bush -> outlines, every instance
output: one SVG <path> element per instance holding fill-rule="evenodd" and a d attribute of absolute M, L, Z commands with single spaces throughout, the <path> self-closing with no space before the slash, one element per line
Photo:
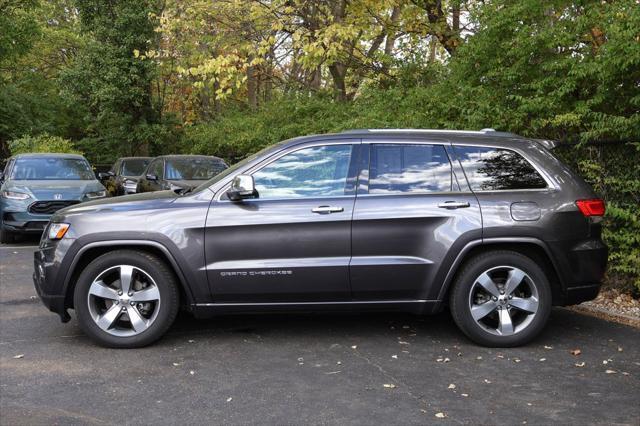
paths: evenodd
<path fill-rule="evenodd" d="M 46 134 L 35 136 L 24 136 L 9 142 L 9 148 L 12 155 L 23 153 L 69 153 L 82 154 L 82 152 L 76 149 L 72 141 L 58 136 L 53 136 Z"/>

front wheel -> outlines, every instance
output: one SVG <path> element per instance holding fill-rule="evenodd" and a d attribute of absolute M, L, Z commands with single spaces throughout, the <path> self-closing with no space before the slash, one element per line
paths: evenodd
<path fill-rule="evenodd" d="M 176 280 L 173 273 L 162 260 L 151 254 L 129 250 L 119 250 L 104 254 L 90 263 L 80 275 L 74 293 L 74 306 L 81 329 L 92 339 L 103 346 L 121 348 L 133 348 L 145 346 L 157 340 L 165 333 L 175 320 L 179 306 L 179 294 Z"/>
<path fill-rule="evenodd" d="M 550 285 L 544 272 L 532 259 L 517 252 L 509 251 L 492 251 L 474 257 L 465 265 L 455 281 L 450 297 L 450 306 L 453 318 L 460 329 L 473 341 L 482 345 L 492 347 L 512 347 L 526 344 L 538 335 L 544 327 L 549 317 L 552 303 Z"/>

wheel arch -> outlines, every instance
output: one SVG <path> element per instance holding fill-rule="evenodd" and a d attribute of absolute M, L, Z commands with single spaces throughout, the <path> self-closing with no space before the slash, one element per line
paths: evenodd
<path fill-rule="evenodd" d="M 65 308 L 73 308 L 73 302 L 74 292 L 77 280 L 86 266 L 98 257 L 106 253 L 118 250 L 126 249 L 143 251 L 152 254 L 165 261 L 173 271 L 180 285 L 179 286 L 180 297 L 184 305 L 191 306 L 194 302 L 194 297 L 183 273 L 174 257 L 168 249 L 160 243 L 154 241 L 140 240 L 119 240 L 115 241 L 109 241 L 89 243 L 81 248 L 76 254 L 67 272 L 64 284 Z"/>
<path fill-rule="evenodd" d="M 537 238 L 500 238 L 479 240 L 468 243 L 460 252 L 449 269 L 438 297 L 441 303 L 445 303 L 451 290 L 451 286 L 460 270 L 467 261 L 479 253 L 495 250 L 511 250 L 522 254 L 534 260 L 538 265 L 542 267 L 550 283 L 552 294 L 552 303 L 555 305 L 562 304 L 564 284 L 549 249 L 544 242 Z"/>

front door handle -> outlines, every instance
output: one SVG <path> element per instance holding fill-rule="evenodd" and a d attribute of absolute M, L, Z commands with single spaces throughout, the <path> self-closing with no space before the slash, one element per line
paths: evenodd
<path fill-rule="evenodd" d="M 344 207 L 328 206 L 319 206 L 310 210 L 314 213 L 325 214 L 335 213 L 344 211 Z"/>
<path fill-rule="evenodd" d="M 438 206 L 440 208 L 453 209 L 470 207 L 470 206 L 469 202 L 444 201 L 446 202 L 439 203 Z"/>

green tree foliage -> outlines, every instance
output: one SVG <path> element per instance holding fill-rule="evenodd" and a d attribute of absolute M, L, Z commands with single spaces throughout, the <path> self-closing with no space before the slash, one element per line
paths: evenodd
<path fill-rule="evenodd" d="M 81 31 L 86 39 L 86 45 L 78 53 L 71 67 L 64 70 L 61 77 L 63 88 L 84 116 L 87 126 L 85 131 L 95 154 L 97 149 L 120 154 L 147 154 L 154 143 L 166 133 L 161 123 L 160 112 L 154 106 L 151 94 L 151 88 L 155 73 L 155 62 L 143 61 L 134 56 L 134 52 L 144 51 L 155 42 L 154 23 L 149 16 L 156 11 L 154 1 L 98 0 L 76 0 L 75 5 L 78 11 Z"/>
<path fill-rule="evenodd" d="M 81 154 L 83 153 L 76 148 L 71 140 L 62 138 L 58 136 L 53 136 L 46 134 L 42 134 L 37 136 L 26 136 L 14 139 L 8 144 L 12 155 L 23 153 L 70 153 Z"/>

